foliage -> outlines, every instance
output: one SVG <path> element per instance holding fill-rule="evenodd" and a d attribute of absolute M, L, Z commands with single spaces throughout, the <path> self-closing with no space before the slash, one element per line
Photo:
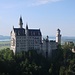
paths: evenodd
<path fill-rule="evenodd" d="M 58 45 L 57 50 L 54 50 L 52 53 L 52 57 L 48 59 L 46 58 L 41 54 L 40 53 L 38 54 L 36 50 L 32 50 L 25 52 L 24 51 L 16 54 L 15 56 L 13 52 L 13 51 L 9 49 L 10 48 L 0 50 L 0 75 L 75 75 L 75 54 L 71 52 L 71 45 L 69 48 L 68 44 L 66 47 L 66 45 L 60 46 L 62 45 Z"/>
<path fill-rule="evenodd" d="M 0 51 L 0 74 L 3 75 L 41 75 L 41 74 L 45 75 L 49 73 L 48 70 L 50 66 L 49 65 L 49 61 L 44 57 L 40 54 L 39 54 L 34 50 L 32 50 L 27 52 L 23 52 L 17 53 L 15 56 L 13 53 L 9 48 L 5 49 L 4 49 Z"/>

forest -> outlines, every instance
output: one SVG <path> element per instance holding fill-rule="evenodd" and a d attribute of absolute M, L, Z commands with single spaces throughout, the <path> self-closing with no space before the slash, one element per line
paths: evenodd
<path fill-rule="evenodd" d="M 40 53 L 38 54 L 36 50 L 32 50 L 26 51 L 28 52 L 23 51 L 14 55 L 13 51 L 8 48 L 4 49 L 1 49 L 0 52 L 0 75 L 75 75 L 75 54 L 73 53 L 72 53 L 71 49 L 73 46 L 74 45 L 70 45 L 64 44 L 63 46 L 59 45 L 58 44 L 58 49 L 52 52 L 52 57 L 50 58 L 47 57 L 47 58 L 42 55 L 42 53 Z"/>

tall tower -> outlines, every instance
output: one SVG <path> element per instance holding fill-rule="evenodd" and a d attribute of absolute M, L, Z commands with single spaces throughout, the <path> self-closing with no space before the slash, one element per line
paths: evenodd
<path fill-rule="evenodd" d="M 26 51 L 28 51 L 28 24 L 26 22 L 26 27 L 25 31 L 26 35 Z"/>
<path fill-rule="evenodd" d="M 61 33 L 60 29 L 57 29 L 56 38 L 56 42 L 59 44 L 61 44 L 61 36 L 60 31 Z"/>
<path fill-rule="evenodd" d="M 49 37 L 47 35 L 46 42 L 46 58 L 48 58 L 48 50 L 49 38 L 48 40 Z"/>
<path fill-rule="evenodd" d="M 21 15 L 19 21 L 20 28 L 23 28 L 23 23 Z"/>
<path fill-rule="evenodd" d="M 28 30 L 28 24 L 26 22 L 26 30 Z"/>

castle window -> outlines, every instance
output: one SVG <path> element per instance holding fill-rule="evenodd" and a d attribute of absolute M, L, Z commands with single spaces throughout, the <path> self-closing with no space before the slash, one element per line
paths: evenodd
<path fill-rule="evenodd" d="M 34 34 L 35 36 L 35 31 Z"/>
<path fill-rule="evenodd" d="M 32 35 L 32 32 L 30 32 L 30 35 Z"/>
<path fill-rule="evenodd" d="M 39 37 L 40 35 L 40 33 L 38 32 Z"/>
<path fill-rule="evenodd" d="M 15 40 L 16 39 L 12 38 L 11 43 L 12 46 L 15 46 Z"/>

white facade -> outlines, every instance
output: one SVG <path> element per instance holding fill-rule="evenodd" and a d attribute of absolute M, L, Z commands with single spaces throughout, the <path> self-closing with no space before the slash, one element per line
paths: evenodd
<path fill-rule="evenodd" d="M 42 35 L 40 29 L 29 29 L 27 23 L 26 25 L 26 29 L 23 28 L 23 24 L 21 16 L 20 19 L 19 26 L 20 24 L 19 28 L 14 28 L 13 26 L 13 30 L 11 32 L 11 50 L 13 50 L 14 54 L 18 52 L 32 50 L 37 50 L 38 53 L 42 53 L 45 57 L 50 57 L 52 53 L 52 51 L 57 49 L 57 43 L 61 43 L 61 38 L 60 31 L 58 28 L 56 36 L 56 41 L 50 40 L 49 40 L 47 35 L 47 38 L 42 40 Z"/>
<path fill-rule="evenodd" d="M 40 29 L 28 29 L 28 25 L 26 25 L 26 29 L 23 28 L 22 18 L 20 18 L 20 22 L 19 23 L 20 27 L 18 28 L 14 28 L 13 26 L 13 30 L 11 32 L 11 50 L 13 50 L 14 54 L 21 51 L 35 50 L 38 50 L 39 52 L 40 48 L 40 44 L 42 41 L 42 37 Z"/>
<path fill-rule="evenodd" d="M 15 31 L 12 31 L 11 36 L 11 51 L 12 49 L 14 53 L 20 52 L 21 51 L 25 51 L 26 49 L 26 36 L 18 36 L 13 32 Z"/>
<path fill-rule="evenodd" d="M 13 30 L 11 33 L 11 48 L 15 54 L 16 46 L 16 36 Z"/>
<path fill-rule="evenodd" d="M 57 29 L 56 36 L 56 42 L 59 44 L 61 44 L 61 36 L 60 31 L 61 33 L 60 29 Z"/>
<path fill-rule="evenodd" d="M 52 55 L 52 51 L 57 49 L 57 43 L 53 40 L 49 40 L 48 37 L 48 35 L 46 39 L 43 39 L 42 48 L 43 55 L 46 57 L 51 57 Z"/>
<path fill-rule="evenodd" d="M 25 51 L 26 49 L 26 36 L 16 36 L 16 51 L 20 52 L 21 51 Z"/>

